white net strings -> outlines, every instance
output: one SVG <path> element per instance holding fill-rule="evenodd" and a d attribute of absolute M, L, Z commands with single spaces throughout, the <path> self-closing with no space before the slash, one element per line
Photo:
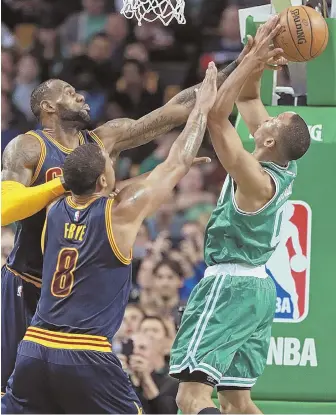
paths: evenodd
<path fill-rule="evenodd" d="M 124 0 L 124 5 L 121 12 L 126 18 L 131 19 L 135 16 L 138 21 L 138 24 L 141 26 L 143 20 L 150 22 L 160 19 L 165 26 L 168 26 L 174 18 L 176 19 L 179 24 L 185 24 L 186 22 L 184 15 L 185 1 L 183 0 Z"/>

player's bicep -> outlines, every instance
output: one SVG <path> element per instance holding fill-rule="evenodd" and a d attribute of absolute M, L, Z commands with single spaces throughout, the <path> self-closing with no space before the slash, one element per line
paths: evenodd
<path fill-rule="evenodd" d="M 7 146 L 4 151 L 2 161 L 3 167 L 1 179 L 3 181 L 15 181 L 27 186 L 29 185 L 34 174 L 35 168 L 39 160 L 41 152 L 41 147 L 39 141 L 34 137 L 26 135 L 21 135 L 12 140 Z"/>
<path fill-rule="evenodd" d="M 261 100 L 259 98 L 257 99 L 243 101 L 239 101 L 236 103 L 240 114 L 249 130 L 252 136 L 256 132 L 260 125 L 269 119 L 269 115 Z"/>

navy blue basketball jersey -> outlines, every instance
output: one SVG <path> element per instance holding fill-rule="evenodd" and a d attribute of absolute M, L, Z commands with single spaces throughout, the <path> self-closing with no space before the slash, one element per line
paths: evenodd
<path fill-rule="evenodd" d="M 131 286 L 131 257 L 125 258 L 118 249 L 113 236 L 111 215 L 113 199 L 103 197 L 95 198 L 84 206 L 76 206 L 69 195 L 61 199 L 53 205 L 47 215 L 45 226 L 42 235 L 42 250 L 44 247 L 43 276 L 43 281 L 40 300 L 31 325 L 43 329 L 73 333 L 103 336 L 111 339 L 120 327 L 125 309 L 128 302 Z"/>
<path fill-rule="evenodd" d="M 15 241 L 13 249 L 7 260 L 7 267 L 15 273 L 17 273 L 25 280 L 32 283 L 37 287 L 41 287 L 42 269 L 41 236 L 46 213 L 44 209 L 34 215 L 17 223 L 17 228 L 15 236 Z M 39 161 L 31 181 L 30 186 L 35 186 L 43 184 L 53 179 L 62 175 L 62 167 L 66 157 L 72 150 L 64 147 L 54 139 L 44 130 L 28 131 L 26 134 L 34 136 L 39 140 L 41 147 L 41 153 Z M 87 143 L 95 142 L 103 148 L 103 144 L 94 132 L 82 131 L 78 135 L 80 145 Z"/>

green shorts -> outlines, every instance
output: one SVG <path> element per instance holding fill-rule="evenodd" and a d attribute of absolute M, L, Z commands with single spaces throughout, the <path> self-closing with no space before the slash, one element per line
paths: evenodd
<path fill-rule="evenodd" d="M 213 378 L 216 385 L 225 387 L 250 388 L 256 383 L 258 377 L 263 373 L 266 363 L 276 302 L 276 290 L 272 279 L 263 273 L 264 268 L 247 268 L 246 276 L 241 276 L 245 268 L 230 264 L 224 264 L 208 268 L 204 277 L 192 292 L 182 318 L 181 326 L 178 332 L 172 348 L 170 364 L 170 375 L 179 378 L 179 374 L 187 370 L 191 372 L 200 371 Z M 231 268 L 236 275 L 228 274 Z M 254 274 L 260 277 L 253 276 L 253 270 L 259 270 Z"/>

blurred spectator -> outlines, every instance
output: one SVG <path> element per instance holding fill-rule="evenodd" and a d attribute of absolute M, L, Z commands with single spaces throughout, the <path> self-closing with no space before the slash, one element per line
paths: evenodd
<path fill-rule="evenodd" d="M 92 37 L 88 45 L 86 55 L 85 53 L 67 60 L 59 77 L 68 82 L 84 94 L 87 102 L 91 109 L 90 112 L 92 122 L 96 122 L 103 116 L 105 107 L 106 97 L 108 94 L 108 89 L 113 87 L 114 75 L 110 59 L 112 47 L 111 43 L 108 37 L 105 33 L 98 33 Z"/>
<path fill-rule="evenodd" d="M 150 232 L 152 239 L 155 239 L 160 233 L 162 236 L 164 232 L 166 234 L 165 238 L 169 234 L 174 238 L 178 238 L 180 234 L 181 227 L 184 221 L 183 217 L 178 214 L 176 203 L 176 199 L 173 194 L 167 195 L 166 201 L 160 207 L 155 214 L 155 215 L 148 219 L 148 224 Z M 156 244 L 151 247 L 155 249 Z M 160 245 L 159 241 L 157 245 Z"/>
<path fill-rule="evenodd" d="M 209 62 L 212 60 L 219 65 L 230 63 L 238 57 L 242 49 L 242 45 L 240 35 L 239 25 L 238 6 L 233 4 L 225 8 L 222 13 L 219 28 L 219 35 L 207 42 L 207 43 L 204 47 L 204 52 L 200 59 L 202 72 L 207 68 Z"/>
<path fill-rule="evenodd" d="M 12 76 L 12 75 L 14 71 L 14 58 L 12 50 L 8 48 L 2 48 L 1 51 L 1 68 L 2 72 L 5 72 L 8 76 Z"/>
<path fill-rule="evenodd" d="M 163 96 L 160 90 L 153 92 L 148 89 L 146 85 L 147 81 L 146 74 L 146 69 L 144 65 L 138 61 L 133 59 L 131 60 L 126 60 L 122 69 L 122 75 L 116 85 L 116 91 L 115 98 L 119 101 L 127 102 L 127 115 L 129 118 L 138 119 L 161 106 L 163 101 Z M 151 142 L 144 146 L 131 150 L 125 152 L 124 155 L 132 160 L 133 163 L 137 165 L 141 163 L 143 159 L 150 155 L 155 148 L 155 143 Z"/>
<path fill-rule="evenodd" d="M 6 94 L 11 95 L 13 91 L 13 81 L 11 77 L 11 75 L 4 71 L 1 71 L 1 91 L 5 93 Z"/>
<path fill-rule="evenodd" d="M 15 108 L 10 99 L 10 96 L 3 92 L 1 94 L 1 155 L 5 148 L 10 141 L 16 136 L 20 134 L 24 131 L 29 130 L 31 126 L 27 121 L 24 115 L 20 111 Z"/>
<path fill-rule="evenodd" d="M 178 388 L 178 382 L 165 373 L 167 372 L 165 357 L 165 351 L 162 347 L 160 341 L 152 341 L 154 337 L 139 333 L 133 336 L 133 352 L 129 359 L 128 368 L 131 380 L 135 390 L 141 401 L 145 413 L 158 414 L 162 413 L 175 414 L 177 413 L 176 397 Z"/>
<path fill-rule="evenodd" d="M 140 289 L 139 294 L 139 304 L 144 312 L 147 316 L 156 315 L 156 307 L 154 303 L 153 284 L 153 272 L 156 262 L 152 255 L 147 255 L 141 263 L 136 276 L 136 281 Z"/>
<path fill-rule="evenodd" d="M 2 22 L 1 25 L 1 46 L 7 48 L 12 48 L 15 46 L 16 42 L 15 36 L 13 34 L 7 26 Z"/>
<path fill-rule="evenodd" d="M 139 62 L 144 65 L 145 70 L 144 79 L 144 84 L 148 92 L 152 93 L 156 93 L 163 94 L 162 88 L 160 80 L 160 74 L 150 68 L 149 55 L 147 50 L 142 43 L 131 43 L 125 48 L 124 57 L 125 60 L 135 60 Z"/>
<path fill-rule="evenodd" d="M 32 54 L 37 57 L 39 61 L 41 69 L 41 73 L 40 77 L 42 82 L 55 76 L 60 69 L 61 64 L 60 63 L 61 58 L 60 41 L 59 37 L 57 33 L 57 29 L 52 21 L 45 20 L 40 26 L 37 30 L 35 34 L 35 38 L 34 43 L 32 50 Z"/>
<path fill-rule="evenodd" d="M 124 54 L 124 58 L 127 60 L 136 60 L 144 64 L 148 63 L 149 59 L 149 58 L 148 52 L 144 44 L 137 42 L 139 43 L 131 43 L 126 46 Z"/>
<path fill-rule="evenodd" d="M 157 315 L 164 317 L 172 316 L 177 323 L 179 317 L 178 312 L 181 302 L 179 292 L 183 285 L 184 284 L 183 271 L 178 263 L 167 258 L 165 258 L 156 265 L 153 271 L 153 294 L 154 296 L 153 301 L 157 311 Z"/>
<path fill-rule="evenodd" d="M 144 318 L 144 313 L 140 307 L 133 303 L 127 305 L 123 319 L 122 324 L 116 336 L 120 340 L 125 341 L 138 331 L 141 323 Z"/>
<path fill-rule="evenodd" d="M 129 34 L 129 30 L 128 21 L 124 17 L 117 13 L 112 14 L 108 15 L 105 25 L 105 32 L 109 39 L 111 43 L 112 48 L 110 58 L 112 59 L 113 67 L 115 72 L 120 71 L 123 62 L 123 58 L 124 52 Z"/>
<path fill-rule="evenodd" d="M 146 255 L 148 248 L 149 248 L 150 238 L 149 230 L 145 222 L 141 225 L 141 226 L 136 238 L 133 248 L 133 258 L 139 259 L 143 259 Z"/>
<path fill-rule="evenodd" d="M 175 337 L 176 333 L 174 325 L 169 324 L 169 322 L 164 320 L 157 316 L 147 316 L 140 322 L 139 332 L 147 336 L 152 340 L 157 343 L 157 346 L 163 349 L 164 356 L 169 356 L 172 343 Z M 167 374 L 168 372 L 168 368 L 166 364 Z"/>
<path fill-rule="evenodd" d="M 69 16 L 64 23 L 61 30 L 62 50 L 64 56 L 69 56 L 73 54 L 78 54 L 78 52 L 83 50 L 83 44 L 89 40 L 94 35 L 104 30 L 107 18 L 105 11 L 105 0 L 82 0 L 83 11 Z"/>
<path fill-rule="evenodd" d="M 11 251 L 13 247 L 14 243 L 14 234 L 11 228 L 12 227 L 6 226 L 8 227 L 2 227 L 1 230 L 1 266 L 3 266 L 6 262 L 7 258 Z"/>
<path fill-rule="evenodd" d="M 20 111 L 24 114 L 27 119 L 31 121 L 35 120 L 35 116 L 33 114 L 31 110 L 30 103 L 30 97 L 33 91 L 40 82 L 39 75 L 40 70 L 37 59 L 33 55 L 27 54 L 22 56 L 18 63 L 17 68 L 17 75 L 15 80 L 15 84 L 13 94 L 13 102 Z"/>
<path fill-rule="evenodd" d="M 178 189 L 179 191 L 176 198 L 177 210 L 183 213 L 185 219 L 193 221 L 198 219 L 199 215 L 207 211 L 212 211 L 216 202 L 216 196 L 212 193 L 208 192 L 204 190 L 204 179 L 202 171 L 199 166 L 193 166 L 189 171 L 186 176 L 184 176 L 178 185 Z"/>
<path fill-rule="evenodd" d="M 151 22 L 143 21 L 141 26 L 135 26 L 134 33 L 137 41 L 144 44 L 149 53 L 151 61 L 159 61 L 184 60 L 185 56 L 184 49 L 181 44 L 176 41 L 173 25 L 165 26 L 158 20 Z M 151 18 L 150 14 L 146 17 Z"/>
<path fill-rule="evenodd" d="M 129 101 L 129 110 L 132 118 L 139 118 L 152 111 L 162 105 L 163 97 L 159 90 L 155 93 L 150 92 L 146 87 L 145 79 L 146 69 L 144 65 L 135 59 L 125 60 L 122 70 L 122 77 L 118 80 L 116 88 L 118 95 L 127 96 Z"/>
<path fill-rule="evenodd" d="M 200 18 L 200 24 L 203 29 L 215 28 L 218 27 L 219 22 L 221 14 L 226 7 L 229 1 L 227 0 L 213 0 L 209 1 L 207 0 L 203 0 L 199 16 Z"/>
<path fill-rule="evenodd" d="M 181 131 L 176 129 L 171 131 L 155 140 L 155 142 L 157 145 L 156 149 L 142 162 L 139 168 L 139 174 L 143 174 L 152 170 L 166 159 L 169 153 L 171 147 L 174 141 L 176 140 Z"/>

